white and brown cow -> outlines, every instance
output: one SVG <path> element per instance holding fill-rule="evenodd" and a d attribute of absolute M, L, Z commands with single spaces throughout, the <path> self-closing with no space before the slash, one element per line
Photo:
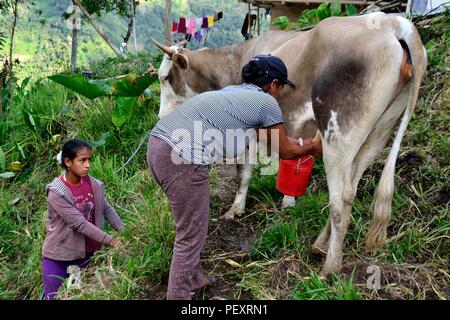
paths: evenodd
<path fill-rule="evenodd" d="M 312 136 L 318 128 L 323 142 L 323 156 L 329 192 L 330 212 L 327 224 L 313 246 L 314 250 L 328 254 L 321 274 L 339 271 L 342 265 L 343 243 L 348 228 L 350 212 L 361 176 L 385 146 L 401 117 L 401 122 L 375 194 L 374 207 L 374 220 L 368 232 L 366 246 L 370 251 L 385 241 L 387 225 L 390 219 L 394 182 L 395 164 L 401 141 L 416 103 L 421 80 L 426 68 L 426 53 L 416 29 L 408 19 L 377 13 L 354 17 L 330 18 L 323 21 L 311 30 L 303 32 L 270 32 L 242 44 L 214 49 L 191 51 L 179 46 L 167 47 L 157 44 L 166 54 L 159 70 L 161 86 L 161 104 L 159 114 L 160 118 L 180 105 L 189 97 L 205 91 L 218 89 L 228 85 L 241 83 L 241 69 L 254 55 L 270 53 L 279 57 L 286 63 L 290 79 L 297 85 L 297 91 L 286 87 L 279 101 L 289 136 Z M 230 219 L 244 211 L 246 195 L 253 166 L 238 165 L 239 188 L 235 201 L 225 217 Z"/>

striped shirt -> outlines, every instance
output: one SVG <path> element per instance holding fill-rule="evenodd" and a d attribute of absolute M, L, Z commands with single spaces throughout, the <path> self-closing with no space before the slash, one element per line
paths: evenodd
<path fill-rule="evenodd" d="M 152 130 L 151 135 L 163 139 L 179 155 L 191 163 L 208 165 L 222 158 L 235 158 L 245 150 L 251 139 L 256 133 L 256 128 L 266 128 L 283 122 L 281 109 L 274 97 L 262 91 L 262 89 L 252 84 L 232 85 L 216 91 L 209 91 L 195 96 L 189 99 L 181 106 L 162 118 Z"/>

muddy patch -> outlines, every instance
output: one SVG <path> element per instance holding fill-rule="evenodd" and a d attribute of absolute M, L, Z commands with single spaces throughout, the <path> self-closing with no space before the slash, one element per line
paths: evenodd
<path fill-rule="evenodd" d="M 345 264 L 339 275 L 345 278 L 353 277 L 353 281 L 359 292 L 363 294 L 366 299 L 376 299 L 405 300 L 418 299 L 422 300 L 429 299 L 449 299 L 449 280 L 442 266 L 429 266 L 410 264 L 393 264 L 362 261 L 358 261 Z"/>

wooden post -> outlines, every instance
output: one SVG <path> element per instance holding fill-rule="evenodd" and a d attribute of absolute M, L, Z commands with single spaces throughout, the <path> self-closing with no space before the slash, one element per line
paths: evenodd
<path fill-rule="evenodd" d="M 133 32 L 132 30 L 133 37 L 134 49 L 134 53 L 137 53 L 137 46 L 136 29 L 136 22 L 137 24 L 136 18 L 137 14 L 136 16 L 135 0 L 131 0 L 132 5 L 133 19 Z"/>
<path fill-rule="evenodd" d="M 171 0 L 165 0 L 165 20 L 166 20 L 164 36 L 164 44 L 166 45 L 170 45 L 171 43 Z"/>
<path fill-rule="evenodd" d="M 248 39 L 251 39 L 252 38 L 251 33 L 251 24 L 252 26 L 251 19 L 251 4 L 249 1 L 248 6 Z"/>
<path fill-rule="evenodd" d="M 72 22 L 72 37 L 71 58 L 71 70 L 72 72 L 76 72 L 77 66 L 77 47 L 78 43 L 77 40 L 77 35 L 78 31 L 77 26 L 78 21 L 77 20 L 77 13 L 78 7 L 74 4 L 73 6 L 74 10 Z"/>
<path fill-rule="evenodd" d="M 259 37 L 260 34 L 260 8 L 261 7 L 257 6 L 257 33 Z"/>

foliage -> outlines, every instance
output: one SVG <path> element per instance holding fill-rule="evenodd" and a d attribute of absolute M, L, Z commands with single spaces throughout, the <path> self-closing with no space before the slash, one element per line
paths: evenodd
<path fill-rule="evenodd" d="M 149 72 L 143 73 L 140 77 L 133 72 L 119 78 L 107 79 L 95 79 L 97 80 L 87 79 L 84 75 L 76 74 L 59 74 L 48 77 L 50 79 L 90 99 L 106 96 L 113 96 L 117 98 L 112 116 L 112 121 L 118 129 L 130 118 L 133 107 L 137 100 L 152 83 L 156 82 L 157 78 Z"/>
<path fill-rule="evenodd" d="M 342 5 L 338 2 L 328 2 L 320 4 L 316 9 L 305 9 L 301 14 L 297 22 L 289 22 L 288 17 L 284 16 L 279 17 L 272 23 L 277 26 L 282 30 L 293 30 L 317 24 L 321 21 L 329 17 L 334 16 L 349 16 L 357 14 L 357 8 L 352 4 L 345 4 L 345 11 L 342 10 Z"/>

